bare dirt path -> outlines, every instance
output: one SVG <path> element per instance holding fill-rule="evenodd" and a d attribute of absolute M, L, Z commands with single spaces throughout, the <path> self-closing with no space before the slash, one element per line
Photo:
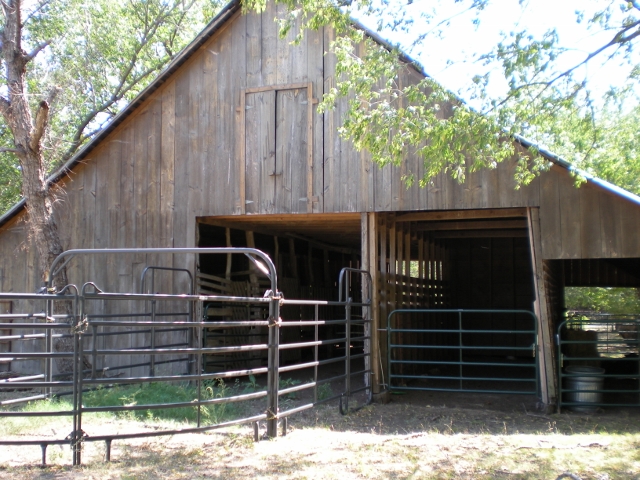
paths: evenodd
<path fill-rule="evenodd" d="M 393 396 L 391 403 L 366 406 L 345 416 L 339 414 L 336 404 L 326 405 L 291 416 L 287 436 L 253 443 L 253 429 L 242 426 L 212 432 L 113 442 L 111 463 L 104 463 L 104 444 L 87 443 L 82 467 L 71 467 L 69 447 L 49 447 L 48 467 L 40 469 L 40 447 L 3 447 L 0 451 L 0 478 L 17 479 L 111 479 L 283 478 L 287 479 L 436 478 L 463 478 L 554 479 L 564 472 L 570 472 L 584 479 L 640 479 L 640 413 L 638 409 L 601 411 L 591 415 L 570 413 L 545 415 L 533 411 L 534 400 L 527 398 L 475 395 L 466 396 L 428 395 Z M 138 431 L 143 425 L 122 420 L 110 420 L 121 431 Z"/>

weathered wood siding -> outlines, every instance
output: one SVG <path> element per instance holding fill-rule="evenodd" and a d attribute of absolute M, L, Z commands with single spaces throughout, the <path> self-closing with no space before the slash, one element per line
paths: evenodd
<path fill-rule="evenodd" d="M 423 167 L 418 159 L 409 157 L 403 167 L 378 168 L 337 134 L 346 103 L 341 101 L 334 111 L 318 115 L 314 103 L 334 82 L 334 56 L 325 53 L 334 34 L 330 30 L 307 32 L 299 46 L 289 43 L 297 33 L 294 28 L 286 39 L 279 39 L 273 19 L 282 7 L 271 4 L 263 15 L 234 16 L 83 160 L 63 183 L 66 192 L 56 204 L 65 248 L 144 247 L 181 247 L 197 245 L 196 217 L 243 214 L 446 210 L 518 207 L 540 207 L 543 259 L 572 258 L 640 257 L 640 206 L 588 183 L 576 190 L 573 179 L 563 168 L 555 166 L 525 187 L 514 190 L 514 164 L 507 162 L 497 168 L 470 174 L 465 184 L 459 184 L 442 173 L 426 188 L 404 188 L 401 175 L 413 172 L 420 177 Z M 126 289 L 137 289 L 142 268 L 149 263 L 194 269 L 194 258 L 185 257 L 172 259 L 131 255 L 104 263 L 91 260 L 70 265 L 73 274 Z M 1 278 L 3 291 L 33 290 L 37 283 L 27 267 L 33 264 L 32 254 L 18 249 L 24 243 L 24 233 L 15 221 L 3 227 L 0 242 L 4 260 Z M 403 84 L 419 80 L 419 73 L 408 67 L 398 80 Z M 178 286 L 165 278 L 160 289 L 168 292 Z"/>

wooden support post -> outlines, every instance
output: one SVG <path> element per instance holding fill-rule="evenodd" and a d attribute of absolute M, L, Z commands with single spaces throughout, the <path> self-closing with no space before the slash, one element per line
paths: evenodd
<path fill-rule="evenodd" d="M 380 330 L 387 327 L 388 316 L 389 292 L 389 283 L 387 247 L 387 215 L 378 215 L 376 222 L 377 228 L 376 236 L 378 243 L 376 252 L 377 256 L 373 261 L 371 270 L 375 270 L 377 264 L 377 283 L 374 283 L 374 288 L 377 288 L 378 296 L 378 301 L 374 304 L 378 310 Z M 379 331 L 379 339 L 380 357 L 382 360 L 381 372 L 383 385 L 388 375 L 387 332 Z"/>
<path fill-rule="evenodd" d="M 538 319 L 538 344 L 537 359 L 539 366 L 541 389 L 541 402 L 548 408 L 557 403 L 557 373 L 554 360 L 553 334 L 547 299 L 547 295 L 544 276 L 541 246 L 541 234 L 538 208 L 527 208 L 534 288 L 536 296 L 534 303 L 534 311 Z"/>
<path fill-rule="evenodd" d="M 380 394 L 382 381 L 381 377 L 380 340 L 379 330 L 381 327 L 379 304 L 380 276 L 377 268 L 378 238 L 377 214 L 373 213 L 363 214 L 362 222 L 363 230 L 362 240 L 363 244 L 367 243 L 366 251 L 363 251 L 363 258 L 368 257 L 368 265 L 372 280 L 372 300 L 371 319 L 372 319 L 370 332 L 371 340 L 370 345 L 371 350 L 372 388 L 373 394 Z M 365 223 L 367 232 L 365 233 Z"/>

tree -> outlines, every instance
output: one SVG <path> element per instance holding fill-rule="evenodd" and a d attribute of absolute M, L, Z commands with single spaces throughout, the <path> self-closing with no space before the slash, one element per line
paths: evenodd
<path fill-rule="evenodd" d="M 3 207 L 14 200 L 19 187 L 26 204 L 29 236 L 37 251 L 38 268 L 44 278 L 53 259 L 63 251 L 52 210 L 53 196 L 46 179 L 52 167 L 59 166 L 98 131 L 162 69 L 199 30 L 217 7 L 215 0 L 96 0 L 89 2 L 78 0 L 42 0 L 28 3 L 28 10 L 20 0 L 0 0 L 3 13 L 1 56 L 5 73 L 0 98 L 0 113 L 4 122 L 0 124 L 0 171 L 4 184 Z M 57 279 L 58 286 L 66 285 L 66 273 L 63 269 Z"/>
<path fill-rule="evenodd" d="M 562 146 L 567 137 L 566 127 L 576 128 L 570 145 L 578 150 L 560 149 L 578 166 L 590 166 L 598 175 L 613 167 L 609 156 L 594 153 L 607 146 L 622 147 L 621 140 L 608 140 L 618 127 L 612 125 L 612 103 L 631 100 L 640 72 L 640 66 L 634 47 L 640 35 L 640 2 L 623 0 L 579 4 L 575 20 L 606 36 L 598 46 L 578 57 L 563 46 L 553 28 L 538 36 L 523 30 L 506 31 L 492 50 L 479 56 L 475 65 L 478 70 L 467 89 L 453 95 L 427 76 L 419 85 L 402 86 L 395 81 L 401 65 L 397 48 L 379 45 L 351 26 L 349 15 L 372 19 L 387 38 L 395 32 L 420 31 L 409 40 L 404 40 L 403 49 L 419 53 L 429 35 L 439 35 L 449 27 L 453 16 L 468 15 L 470 28 L 484 21 L 481 13 L 492 4 L 492 0 L 468 0 L 442 1 L 432 9 L 423 2 L 383 0 L 282 0 L 290 13 L 280 22 L 283 34 L 299 21 L 305 29 L 330 24 L 339 34 L 331 47 L 337 58 L 337 86 L 326 95 L 319 108 L 331 108 L 338 97 L 349 97 L 349 107 L 341 132 L 359 149 L 367 149 L 378 164 L 399 164 L 408 149 L 413 149 L 424 160 L 424 177 L 416 179 L 424 186 L 439 172 L 445 171 L 462 181 L 468 171 L 495 165 L 508 158 L 516 158 L 518 166 L 516 176 L 519 183 L 526 183 L 549 164 L 537 155 L 517 155 L 506 136 L 518 134 L 543 145 Z M 603 103 L 591 92 L 589 71 L 584 67 L 598 62 L 627 64 L 627 75 L 608 91 Z M 265 0 L 246 0 L 245 6 L 259 11 L 265 7 Z M 504 88 L 497 96 L 492 86 L 501 82 Z M 448 105 L 454 107 L 444 116 L 438 110 Z M 458 98 L 471 101 L 475 109 L 466 106 Z M 354 46 L 363 41 L 367 46 L 360 51 Z M 438 14 L 445 8 L 449 17 Z M 626 122 L 625 112 L 619 121 Z M 415 180 L 410 173 L 408 182 Z"/>
<path fill-rule="evenodd" d="M 558 113 L 554 127 L 548 129 L 555 132 L 548 140 L 550 149 L 567 160 L 578 166 L 587 173 L 608 181 L 640 196 L 640 149 L 637 142 L 638 126 L 640 122 L 640 106 L 636 105 L 629 112 L 610 106 L 601 110 L 598 116 L 594 117 L 587 113 L 572 111 L 563 111 Z"/>
<path fill-rule="evenodd" d="M 212 15 L 215 2 L 206 0 L 95 0 L 89 4 L 79 0 L 40 0 L 28 5 L 33 8 L 24 14 L 21 0 L 0 0 L 4 19 L 0 36 L 1 57 L 5 73 L 0 91 L 0 170 L 4 183 L 3 206 L 12 201 L 19 188 L 26 205 L 29 240 L 36 250 L 38 270 L 44 280 L 49 278 L 48 267 L 63 250 L 53 210 L 54 196 L 46 178 L 49 171 L 69 158 L 145 86 L 201 27 L 204 19 Z M 54 290 L 59 290 L 68 283 L 66 269 L 61 268 L 54 279 Z M 56 339 L 54 346 L 57 351 L 73 350 L 72 339 L 63 337 Z M 60 358 L 57 362 L 59 373 L 72 371 L 72 361 Z M 56 302 L 54 313 L 72 314 L 66 302 Z"/>

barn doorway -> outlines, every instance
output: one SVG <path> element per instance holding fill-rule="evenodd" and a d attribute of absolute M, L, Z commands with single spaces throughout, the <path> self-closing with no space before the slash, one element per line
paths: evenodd
<path fill-rule="evenodd" d="M 595 411 L 601 407 L 640 407 L 640 343 L 638 333 L 640 329 L 640 259 L 629 258 L 625 259 L 601 259 L 559 260 L 553 261 L 555 271 L 560 273 L 563 285 L 561 302 L 558 306 L 562 313 L 561 321 L 557 326 L 557 335 L 559 346 L 560 408 L 581 411 Z"/>
<path fill-rule="evenodd" d="M 537 317 L 533 314 L 535 297 L 532 261 L 526 209 L 505 209 L 488 211 L 423 212 L 383 215 L 378 224 L 378 259 L 381 271 L 381 320 L 387 331 L 381 344 L 387 363 L 384 374 L 392 391 L 418 390 L 524 394 L 539 396 L 539 386 L 537 348 Z"/>
<path fill-rule="evenodd" d="M 360 214 L 327 215 L 323 214 L 269 215 L 234 217 L 206 217 L 198 219 L 198 247 L 254 247 L 268 254 L 276 266 L 279 288 L 286 299 L 337 301 L 340 295 L 339 274 L 343 268 L 359 269 L 361 265 L 360 244 Z M 240 296 L 261 296 L 269 287 L 270 281 L 260 270 L 260 266 L 247 257 L 231 256 L 200 255 L 198 260 L 197 287 L 201 293 Z M 205 331 L 204 342 L 211 346 L 253 343 L 265 343 L 268 333 L 265 327 Z M 215 322 L 239 318 L 261 320 L 268 317 L 267 307 L 253 306 L 249 309 L 219 302 L 203 305 L 204 321 Z M 320 342 L 333 338 L 345 338 L 344 325 L 327 325 L 317 330 L 310 326 L 281 329 L 280 344 L 292 344 L 310 342 L 317 336 Z M 206 371 L 250 368 L 266 364 L 267 360 L 264 352 L 246 353 L 209 356 L 203 365 Z M 289 304 L 282 307 L 281 316 L 284 322 L 311 320 L 316 315 L 325 320 L 344 318 L 344 308 L 331 305 L 318 306 Z M 356 341 L 347 347 L 344 341 L 318 345 L 318 358 L 330 364 L 330 359 L 343 357 L 345 348 L 351 348 L 351 357 L 363 354 L 364 342 Z M 316 353 L 309 348 L 287 348 L 280 351 L 280 366 L 310 362 Z M 349 285 L 349 297 L 358 302 L 362 297 L 362 279 L 356 274 Z M 351 331 L 353 338 L 360 338 L 364 332 Z M 354 318 L 362 318 L 362 311 L 355 308 Z M 297 375 L 308 375 L 307 371 Z"/>

